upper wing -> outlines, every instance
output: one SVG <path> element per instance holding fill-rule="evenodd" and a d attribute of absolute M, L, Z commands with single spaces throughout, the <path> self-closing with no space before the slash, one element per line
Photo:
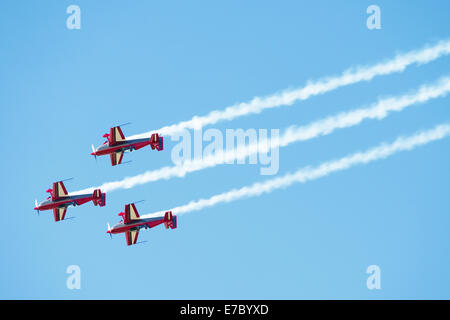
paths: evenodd
<path fill-rule="evenodd" d="M 113 145 L 126 140 L 124 135 L 122 132 L 121 128 L 118 126 L 110 129 L 110 137 L 109 135 L 110 140 L 110 144 Z"/>
<path fill-rule="evenodd" d="M 133 230 L 130 230 L 126 231 L 125 235 L 126 237 L 127 245 L 131 245 L 136 244 L 138 238 L 139 230 L 137 229 Z"/>
<path fill-rule="evenodd" d="M 124 151 L 116 151 L 118 152 L 111 153 L 110 156 L 112 166 L 114 166 L 120 164 L 122 160 Z"/>
<path fill-rule="evenodd" d="M 125 224 L 132 222 L 134 220 L 139 220 L 140 218 L 137 210 L 134 203 L 130 204 L 125 205 L 125 210 L 123 219 Z"/>
<path fill-rule="evenodd" d="M 67 209 L 67 207 L 57 207 L 59 208 L 54 208 L 53 210 L 55 222 L 57 222 L 63 220 L 64 220 Z"/>
<path fill-rule="evenodd" d="M 54 182 L 53 185 L 52 192 L 52 196 L 55 198 L 53 199 L 58 199 L 66 197 L 68 197 L 68 194 L 66 189 L 62 181 L 58 181 L 60 182 Z"/>

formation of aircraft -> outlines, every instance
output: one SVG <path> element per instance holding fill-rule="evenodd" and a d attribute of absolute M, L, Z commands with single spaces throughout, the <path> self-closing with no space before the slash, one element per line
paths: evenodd
<path fill-rule="evenodd" d="M 161 224 L 164 224 L 166 229 L 173 229 L 177 228 L 177 218 L 174 214 L 173 216 L 171 211 L 167 211 L 163 217 L 141 218 L 140 217 L 134 203 L 125 205 L 125 211 L 117 214 L 122 217 L 122 220 L 111 228 L 108 222 L 108 228 L 107 232 L 111 237 L 112 234 L 125 233 L 126 241 L 128 246 L 131 245 L 136 244 L 137 242 L 139 231 L 141 228 L 149 229 Z"/>
<path fill-rule="evenodd" d="M 56 222 L 64 220 L 68 206 L 78 206 L 88 202 L 92 201 L 94 205 L 102 207 L 106 205 L 106 195 L 99 189 L 95 189 L 92 194 L 72 195 L 68 193 L 62 179 L 62 181 L 53 182 L 52 188 L 45 191 L 50 194 L 47 199 L 39 203 L 36 199 L 34 209 L 38 212 L 48 210 L 53 210 L 54 218 Z M 96 149 L 92 144 L 92 153 L 95 157 L 109 154 L 112 166 L 121 164 L 124 152 L 136 150 L 140 149 L 148 145 L 154 150 L 163 151 L 163 138 L 157 133 L 152 134 L 150 138 L 138 139 L 126 139 L 119 125 L 110 129 L 110 133 L 102 136 L 108 140 Z M 145 228 L 152 228 L 163 223 L 167 229 L 173 229 L 177 228 L 177 217 L 170 211 L 165 212 L 164 216 L 148 218 L 140 218 L 134 203 L 125 205 L 125 211 L 120 213 L 122 220 L 111 228 L 108 222 L 108 228 L 107 233 L 111 234 L 125 233 L 127 245 L 132 245 L 137 243 L 138 234 L 140 229 Z"/>
<path fill-rule="evenodd" d="M 37 200 L 35 200 L 35 206 L 34 210 L 37 210 L 38 212 L 48 210 L 53 210 L 54 218 L 56 222 L 64 220 L 68 205 L 77 206 L 92 201 L 96 207 L 98 205 L 101 207 L 105 206 L 105 193 L 102 193 L 100 189 L 96 189 L 92 194 L 74 195 L 69 195 L 62 180 L 57 182 L 54 182 L 52 188 L 45 191 L 51 195 L 45 200 L 38 204 Z"/>
<path fill-rule="evenodd" d="M 103 144 L 96 148 L 92 144 L 92 151 L 91 155 L 95 156 L 110 155 L 110 158 L 112 166 L 116 165 L 121 164 L 124 152 L 128 151 L 131 152 L 142 148 L 148 145 L 154 150 L 155 149 L 159 151 L 163 151 L 163 138 L 157 133 L 152 134 L 150 138 L 139 139 L 135 139 L 127 140 L 124 135 L 119 125 L 111 128 L 109 133 L 104 134 L 103 137 L 107 139 Z"/>

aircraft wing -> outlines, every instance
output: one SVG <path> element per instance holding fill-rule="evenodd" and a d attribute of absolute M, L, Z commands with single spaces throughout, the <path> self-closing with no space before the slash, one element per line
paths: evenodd
<path fill-rule="evenodd" d="M 67 207 L 57 207 L 59 208 L 54 208 L 53 210 L 55 222 L 61 221 L 64 220 L 67 209 Z"/>
<path fill-rule="evenodd" d="M 140 217 L 134 203 L 130 204 L 125 205 L 125 210 L 123 218 L 124 219 L 124 223 L 127 224 L 133 221 L 141 219 L 140 218 Z"/>
<path fill-rule="evenodd" d="M 127 243 L 128 247 L 130 245 L 136 244 L 138 238 L 139 230 L 137 229 L 133 230 L 127 230 L 125 234 Z"/>
<path fill-rule="evenodd" d="M 120 164 L 122 164 L 121 163 L 123 156 L 124 151 L 116 151 L 118 152 L 111 153 L 110 156 L 112 166 L 114 166 Z"/>
<path fill-rule="evenodd" d="M 110 129 L 110 137 L 109 135 L 111 145 L 114 145 L 121 142 L 126 141 L 125 137 L 119 125 Z"/>
<path fill-rule="evenodd" d="M 62 181 L 58 181 L 60 182 L 54 182 L 53 184 L 52 191 L 52 195 L 54 198 L 54 200 L 62 198 L 68 197 L 68 194 L 66 189 Z"/>

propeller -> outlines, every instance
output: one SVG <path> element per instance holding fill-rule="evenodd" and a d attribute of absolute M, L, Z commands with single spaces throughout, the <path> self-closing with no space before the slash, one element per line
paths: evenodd
<path fill-rule="evenodd" d="M 37 199 L 35 199 L 35 208 L 33 209 L 37 210 L 38 216 L 40 214 L 40 210 L 38 209 L 39 205 Z"/>
<path fill-rule="evenodd" d="M 107 233 L 109 233 L 111 240 L 112 238 L 111 228 L 109 223 L 109 221 L 107 224 L 108 229 Z"/>
<path fill-rule="evenodd" d="M 93 152 L 91 153 L 94 157 L 96 161 L 97 160 L 96 151 L 94 146 L 92 143 L 91 147 Z"/>

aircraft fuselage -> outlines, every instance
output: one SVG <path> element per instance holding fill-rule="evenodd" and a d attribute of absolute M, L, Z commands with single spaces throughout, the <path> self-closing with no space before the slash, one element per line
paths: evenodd
<path fill-rule="evenodd" d="M 42 201 L 38 206 L 33 209 L 41 211 L 49 210 L 60 207 L 65 206 L 74 205 L 72 206 L 79 205 L 89 202 L 93 199 L 92 194 L 84 194 L 82 195 L 76 195 L 63 198 L 56 200 L 52 200 L 50 199 Z"/>
<path fill-rule="evenodd" d="M 122 142 L 119 142 L 111 146 L 108 144 L 104 144 L 98 147 L 97 148 L 92 154 L 98 156 L 105 155 L 120 151 L 128 151 L 137 150 L 151 144 L 151 140 L 148 138 L 144 139 L 138 139 L 126 140 Z"/>
<path fill-rule="evenodd" d="M 164 221 L 164 217 L 156 217 L 152 218 L 147 218 L 143 219 L 135 220 L 130 223 L 126 224 L 122 222 L 119 223 L 113 226 L 110 231 L 108 232 L 113 234 L 122 233 L 132 229 L 151 228 L 163 223 Z"/>

